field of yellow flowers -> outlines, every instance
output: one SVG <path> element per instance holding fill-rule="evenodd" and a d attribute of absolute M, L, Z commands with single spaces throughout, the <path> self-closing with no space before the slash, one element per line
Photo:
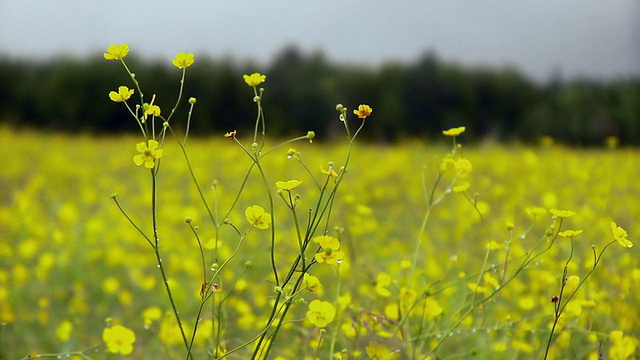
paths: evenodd
<path fill-rule="evenodd" d="M 333 205 L 329 228 L 339 234 L 345 259 L 337 264 L 313 268 L 314 277 L 296 300 L 271 349 L 271 359 L 336 358 L 348 359 L 425 358 L 461 359 L 473 357 L 497 359 L 542 358 L 554 328 L 548 358 L 635 358 L 640 337 L 640 263 L 637 247 L 605 246 L 626 237 L 610 227 L 613 220 L 628 232 L 631 242 L 640 231 L 640 185 L 640 151 L 633 149 L 572 149 L 548 143 L 537 147 L 487 144 L 459 148 L 472 167 L 457 187 L 446 188 L 452 177 L 448 169 L 435 184 L 451 146 L 448 142 L 429 144 L 415 141 L 392 146 L 356 143 L 348 171 Z M 15 359 L 30 356 L 68 356 L 74 358 L 106 358 L 112 336 L 132 339 L 120 349 L 134 358 L 184 358 L 184 348 L 152 249 L 113 202 L 115 195 L 129 217 L 145 232 L 150 228 L 148 172 L 134 164 L 136 138 L 72 136 L 1 129 L 0 184 L 0 359 Z M 167 140 L 158 177 L 158 219 L 164 267 L 188 336 L 198 323 L 192 358 L 248 358 L 253 352 L 253 344 L 234 352 L 228 351 L 259 336 L 276 293 L 270 275 L 270 241 L 266 231 L 255 229 L 239 245 L 232 231 L 215 234 L 176 144 Z M 206 197 L 220 209 L 229 208 L 250 164 L 237 144 L 222 137 L 213 139 L 189 139 L 190 162 Z M 302 183 L 278 185 L 294 187 L 299 209 L 312 208 L 317 189 L 285 146 L 263 160 L 269 184 L 298 178 Z M 340 166 L 346 144 L 319 140 L 294 145 L 312 173 L 326 172 L 329 160 Z M 267 207 L 258 177 L 249 177 L 238 205 L 228 214 L 227 224 L 245 223 L 245 208 L 258 204 Z M 233 254 L 234 259 L 215 285 L 214 301 L 199 309 L 203 286 L 203 267 L 210 272 Z M 285 235 L 276 241 L 295 244 L 295 229 L 284 197 L 275 199 L 273 218 Z M 296 253 L 277 253 L 284 264 Z M 557 304 L 567 305 L 556 319 Z"/>

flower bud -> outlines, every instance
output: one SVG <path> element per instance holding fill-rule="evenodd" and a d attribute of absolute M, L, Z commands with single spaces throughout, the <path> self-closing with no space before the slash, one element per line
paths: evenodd
<path fill-rule="evenodd" d="M 312 140 L 314 137 L 315 139 L 315 132 L 313 131 L 308 131 L 307 135 L 306 136 L 307 139 Z"/>
<path fill-rule="evenodd" d="M 190 224 L 192 222 L 192 218 L 189 216 L 188 215 L 185 219 L 185 223 Z"/>
<path fill-rule="evenodd" d="M 342 104 L 337 104 L 336 106 L 336 110 L 340 112 L 342 112 L 342 111 L 344 107 Z"/>
<path fill-rule="evenodd" d="M 196 104 L 197 100 L 195 97 L 191 97 L 188 99 L 188 103 L 192 105 Z"/>
<path fill-rule="evenodd" d="M 252 262 L 253 261 L 247 260 L 244 265 L 245 267 L 245 268 L 249 269 L 252 268 L 253 265 Z"/>

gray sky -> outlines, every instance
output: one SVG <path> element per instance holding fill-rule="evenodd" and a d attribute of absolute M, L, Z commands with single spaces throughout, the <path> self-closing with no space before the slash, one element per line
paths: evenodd
<path fill-rule="evenodd" d="M 513 65 L 536 80 L 546 80 L 554 70 L 566 78 L 580 75 L 601 79 L 622 76 L 640 76 L 640 0 L 443 0 L 439 1 L 411 0 L 238 1 L 188 0 L 0 0 L 0 54 L 45 58 L 61 54 L 99 57 L 110 43 L 128 42 L 133 53 L 170 59 L 179 51 L 191 51 L 196 54 L 218 56 L 229 55 L 266 61 L 287 44 L 297 44 L 304 50 L 322 50 L 332 60 L 374 64 L 390 59 L 413 61 L 426 51 L 435 51 L 442 59 L 455 61 L 465 65 Z"/>

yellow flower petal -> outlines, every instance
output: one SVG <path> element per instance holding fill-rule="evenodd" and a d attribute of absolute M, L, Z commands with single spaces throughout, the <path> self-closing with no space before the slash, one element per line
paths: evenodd
<path fill-rule="evenodd" d="M 106 60 L 119 60 L 123 58 L 127 55 L 129 51 L 129 47 L 127 43 L 125 43 L 118 45 L 114 44 L 110 45 L 107 50 L 103 55 Z"/>
<path fill-rule="evenodd" d="M 173 65 L 180 69 L 183 69 L 193 65 L 194 61 L 194 54 L 192 53 L 179 52 L 176 56 L 176 58 L 172 60 Z"/>
<path fill-rule="evenodd" d="M 277 188 L 282 190 L 289 191 L 293 190 L 294 189 L 299 186 L 302 182 L 298 180 L 293 179 L 295 180 L 283 181 L 279 181 L 275 184 Z"/>
<path fill-rule="evenodd" d="M 455 192 L 463 192 L 469 189 L 470 187 L 470 183 L 466 182 L 465 183 L 455 186 L 451 189 Z"/>
<path fill-rule="evenodd" d="M 574 211 L 566 210 L 550 209 L 551 214 L 559 218 L 567 218 L 572 216 L 576 214 L 575 213 Z"/>
<path fill-rule="evenodd" d="M 262 83 L 266 80 L 266 75 L 261 74 L 256 72 L 250 75 L 243 75 L 243 78 L 247 85 L 254 87 L 257 86 Z"/>
<path fill-rule="evenodd" d="M 462 126 L 462 127 L 451 128 L 442 132 L 445 136 L 457 136 L 465 132 L 466 128 L 467 127 Z"/>
<path fill-rule="evenodd" d="M 354 110 L 354 114 L 358 116 L 358 118 L 362 119 L 366 119 L 371 114 L 373 110 L 370 106 L 365 104 L 358 105 L 358 109 Z"/>

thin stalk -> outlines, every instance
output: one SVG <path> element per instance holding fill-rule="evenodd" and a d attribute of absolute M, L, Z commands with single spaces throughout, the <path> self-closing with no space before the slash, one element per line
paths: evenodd
<path fill-rule="evenodd" d="M 157 222 L 157 193 L 156 174 L 153 168 L 151 169 L 152 181 L 152 198 L 151 202 L 152 218 L 153 234 L 155 245 L 154 247 L 157 265 L 160 270 L 164 285 L 180 330 L 181 335 L 187 352 L 187 358 L 192 358 L 187 338 L 183 328 L 181 320 L 173 297 L 165 271 L 159 249 L 159 240 Z"/>

